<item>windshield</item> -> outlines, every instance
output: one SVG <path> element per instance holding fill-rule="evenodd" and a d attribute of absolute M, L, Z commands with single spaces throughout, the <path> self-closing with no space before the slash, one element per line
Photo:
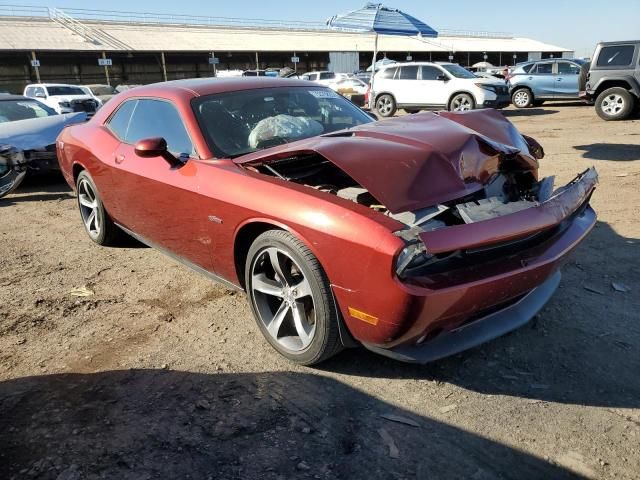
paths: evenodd
<path fill-rule="evenodd" d="M 254 89 L 231 92 L 196 98 L 192 104 L 201 129 L 210 147 L 216 156 L 235 157 L 258 150 L 302 139 L 349 128 L 374 121 L 371 117 L 333 90 L 319 86 Z"/>
<path fill-rule="evenodd" d="M 446 70 L 446 71 L 452 75 L 457 78 L 466 79 L 474 79 L 476 78 L 473 73 L 458 65 L 454 64 L 446 64 L 440 66 Z"/>
<path fill-rule="evenodd" d="M 77 95 L 87 95 L 82 89 L 78 87 L 68 86 L 47 86 L 48 94 L 51 96 Z"/>
<path fill-rule="evenodd" d="M 0 101 L 0 123 L 12 122 L 13 121 L 29 119 L 41 117 L 46 117 L 57 114 L 54 110 L 37 101 L 31 100 L 17 100 L 13 101 Z"/>

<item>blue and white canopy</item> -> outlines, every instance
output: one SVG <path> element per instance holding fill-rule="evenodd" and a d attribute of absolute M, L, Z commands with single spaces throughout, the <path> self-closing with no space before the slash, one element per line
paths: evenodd
<path fill-rule="evenodd" d="M 328 27 L 333 29 L 349 31 L 368 32 L 387 35 L 430 37 L 437 37 L 438 33 L 430 26 L 412 16 L 405 13 L 397 9 L 387 7 L 382 4 L 367 3 L 363 8 L 341 15 L 335 15 L 327 21 Z"/>

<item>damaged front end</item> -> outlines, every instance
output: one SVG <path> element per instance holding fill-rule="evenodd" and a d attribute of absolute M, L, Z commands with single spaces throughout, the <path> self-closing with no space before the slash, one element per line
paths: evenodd
<path fill-rule="evenodd" d="M 585 206 L 597 182 L 595 169 L 585 171 L 564 187 L 554 189 L 554 177 L 538 179 L 538 161 L 545 155 L 542 147 L 532 138 L 524 136 L 499 112 L 483 110 L 462 113 L 446 112 L 408 116 L 359 126 L 355 128 L 272 148 L 268 154 L 258 151 L 235 160 L 247 169 L 309 187 L 353 202 L 391 218 L 404 225 L 394 233 L 407 244 L 397 257 L 394 273 L 401 279 L 415 278 L 456 265 L 454 259 L 467 259 L 471 253 L 513 251 L 536 238 L 540 238 Z"/>
<path fill-rule="evenodd" d="M 473 198 L 466 198 L 420 212 L 421 218 L 406 229 L 396 232 L 407 244 L 397 258 L 396 273 L 401 279 L 414 280 L 425 287 L 434 282 L 437 275 L 489 258 L 503 258 L 510 254 L 519 253 L 559 233 L 575 215 L 579 215 L 586 207 L 598 180 L 597 172 L 592 167 L 577 176 L 566 185 L 554 190 L 554 177 L 547 177 L 539 181 L 519 183 L 520 188 L 514 188 L 502 173 Z"/>

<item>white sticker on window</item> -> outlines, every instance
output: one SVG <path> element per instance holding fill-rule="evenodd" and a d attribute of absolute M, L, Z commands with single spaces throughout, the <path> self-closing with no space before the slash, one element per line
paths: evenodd
<path fill-rule="evenodd" d="M 333 90 L 327 89 L 325 90 L 310 90 L 309 93 L 316 98 L 337 98 L 339 95 L 335 92 Z"/>

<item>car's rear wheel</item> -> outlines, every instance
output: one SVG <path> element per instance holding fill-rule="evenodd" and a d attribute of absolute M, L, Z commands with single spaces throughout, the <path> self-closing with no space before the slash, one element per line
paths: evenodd
<path fill-rule="evenodd" d="M 105 209 L 94 182 L 92 178 L 87 171 L 82 171 L 78 176 L 76 182 L 77 202 L 81 218 L 88 236 L 96 243 L 100 245 L 107 246 L 117 245 L 124 235 L 122 231 L 112 221 Z"/>
<path fill-rule="evenodd" d="M 390 117 L 394 115 L 397 111 L 397 107 L 396 102 L 393 96 L 389 94 L 381 94 L 376 100 L 376 109 L 382 117 Z"/>
<path fill-rule="evenodd" d="M 454 96 L 451 100 L 449 104 L 449 111 L 467 111 L 475 109 L 475 102 L 472 96 L 466 93 L 462 93 Z"/>
<path fill-rule="evenodd" d="M 604 120 L 609 121 L 622 120 L 628 118 L 632 113 L 634 106 L 633 98 L 629 91 L 620 87 L 615 87 L 603 91 L 597 98 L 595 105 L 596 113 Z"/>
<path fill-rule="evenodd" d="M 513 105 L 517 108 L 527 108 L 532 105 L 534 100 L 532 92 L 526 88 L 521 88 L 514 91 L 512 95 L 512 101 Z"/>
<path fill-rule="evenodd" d="M 259 328 L 272 347 L 285 357 L 299 364 L 310 365 L 320 363 L 338 352 L 341 348 L 338 326 L 338 313 L 327 277 L 317 259 L 304 243 L 288 232 L 272 229 L 260 235 L 250 247 L 245 268 L 246 288 L 253 313 Z"/>

